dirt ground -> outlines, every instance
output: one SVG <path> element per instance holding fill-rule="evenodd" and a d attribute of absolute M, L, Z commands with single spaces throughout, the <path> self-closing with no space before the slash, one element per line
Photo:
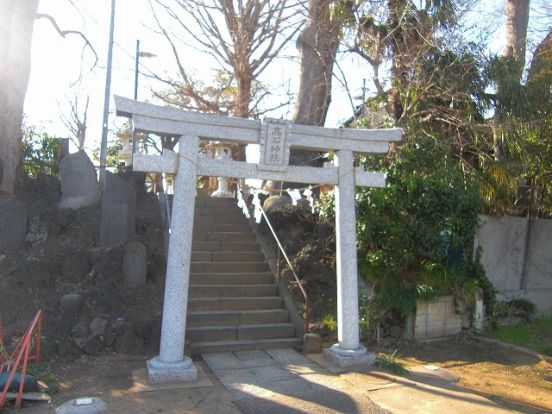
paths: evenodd
<path fill-rule="evenodd" d="M 85 396 L 96 396 L 109 401 L 109 412 L 128 413 L 239 413 L 232 397 L 203 361 L 195 361 L 214 386 L 150 392 L 136 392 L 133 388 L 132 371 L 144 368 L 147 357 L 116 355 L 95 358 L 85 357 L 73 362 L 57 361 L 46 366 L 43 373 L 56 378 L 59 385 L 59 392 L 52 395 L 54 401 L 50 404 L 42 403 L 29 404 L 19 412 L 23 414 L 33 414 L 53 412 L 53 408 L 68 399 Z M 460 336 L 450 340 L 400 347 L 397 352 L 399 361 L 408 366 L 431 364 L 445 368 L 460 377 L 458 387 L 491 399 L 518 412 L 533 414 L 552 413 L 552 364 L 513 350 L 508 350 L 467 336 Z"/>
<path fill-rule="evenodd" d="M 408 366 L 424 364 L 430 364 L 445 368 L 459 376 L 460 380 L 457 385 L 492 399 L 511 402 L 514 409 L 525 412 L 552 412 L 552 364 L 543 359 L 539 359 L 516 351 L 507 349 L 466 336 L 459 336 L 454 339 L 424 344 L 406 346 L 398 350 L 399 361 Z M 536 411 L 530 409 L 536 407 Z"/>
<path fill-rule="evenodd" d="M 53 413 L 55 407 L 70 399 L 89 396 L 94 396 L 109 402 L 108 413 L 124 414 L 129 413 L 144 414 L 161 413 L 165 414 L 198 413 L 240 414 L 232 403 L 232 397 L 216 379 L 212 373 L 206 373 L 214 386 L 196 388 L 174 389 L 151 392 L 133 392 L 133 372 L 140 369 L 144 369 L 147 357 L 140 357 L 124 355 L 103 357 L 93 358 L 84 357 L 69 363 L 57 362 L 49 364 L 47 371 L 55 375 L 58 382 L 59 392 L 52 394 L 52 403 L 26 403 L 24 407 L 18 411 L 10 409 L 4 411 L 0 410 L 1 414 L 9 413 L 36 414 Z M 203 362 L 199 362 L 204 372 L 208 370 Z"/>
<path fill-rule="evenodd" d="M 76 359 L 83 352 L 93 356 L 112 351 L 138 355 L 157 351 L 159 340 L 165 264 L 161 220 L 157 198 L 151 193 L 136 190 L 136 240 L 147 247 L 147 285 L 136 288 L 126 286 L 122 270 L 123 246 L 99 247 L 101 212 L 100 204 L 77 210 L 58 210 L 59 182 L 56 177 L 41 175 L 35 180 L 28 180 L 18 197 L 26 204 L 29 224 L 26 247 L 23 251 L 0 254 L 0 316 L 0 320 L 3 324 L 5 344 L 8 350 L 25 331 L 38 309 L 43 311 L 42 351 L 44 358 Z M 60 301 L 65 294 L 78 294 L 81 299 L 79 305 L 63 309 Z M 107 322 L 102 331 L 91 334 L 89 327 L 94 319 Z"/>

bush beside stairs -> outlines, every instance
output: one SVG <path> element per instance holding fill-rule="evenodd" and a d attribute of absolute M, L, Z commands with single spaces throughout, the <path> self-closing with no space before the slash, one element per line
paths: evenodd
<path fill-rule="evenodd" d="M 195 208 L 186 338 L 191 344 L 192 354 L 289 347 L 299 347 L 302 342 L 296 335 L 295 325 L 290 322 L 289 311 L 285 308 L 283 299 L 278 293 L 278 287 L 253 232 L 234 199 L 214 198 L 197 198 Z"/>

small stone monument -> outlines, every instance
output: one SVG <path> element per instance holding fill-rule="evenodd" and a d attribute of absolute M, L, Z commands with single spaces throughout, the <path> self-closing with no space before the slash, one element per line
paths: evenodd
<path fill-rule="evenodd" d="M 125 245 L 123 252 L 123 277 L 126 285 L 130 287 L 138 287 L 146 284 L 147 268 L 147 249 L 143 244 L 137 241 L 131 241 Z"/>
<path fill-rule="evenodd" d="M 58 208 L 63 209 L 77 209 L 95 204 L 99 201 L 101 195 L 99 186 L 97 180 L 95 168 L 86 153 L 82 150 L 64 157 L 60 164 L 59 173 L 62 196 L 58 204 Z"/>
<path fill-rule="evenodd" d="M 0 201 L 0 253 L 7 251 L 16 251 L 24 248 L 27 229 L 27 220 L 26 207 L 22 202 L 15 199 L 4 199 Z"/>
<path fill-rule="evenodd" d="M 110 172 L 106 172 L 106 178 L 102 201 L 100 231 L 100 245 L 103 247 L 110 247 L 123 244 L 133 238 L 135 233 L 136 199 L 135 189 L 132 184 Z"/>

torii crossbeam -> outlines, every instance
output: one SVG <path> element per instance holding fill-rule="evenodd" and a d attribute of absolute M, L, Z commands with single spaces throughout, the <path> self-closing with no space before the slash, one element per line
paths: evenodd
<path fill-rule="evenodd" d="M 385 175 L 381 173 L 367 172 L 361 167 L 354 167 L 353 153 L 386 153 L 390 143 L 401 140 L 403 129 L 339 129 L 297 125 L 285 120 L 267 119 L 260 121 L 197 113 L 165 108 L 115 96 L 117 115 L 131 118 L 135 131 L 179 137 L 179 154 L 167 150 L 161 157 L 135 153 L 133 167 L 135 171 L 176 173 L 169 246 L 160 350 L 160 355 L 148 362 L 148 375 L 150 383 L 195 380 L 197 371 L 190 359 L 184 356 L 187 305 L 196 183 L 196 175 L 238 178 L 252 178 L 291 182 L 336 185 L 336 231 L 338 342 L 324 352 L 335 363 L 343 367 L 373 363 L 376 358 L 359 343 L 357 262 L 356 243 L 355 186 L 370 187 L 384 187 Z M 216 160 L 199 154 L 199 140 L 216 140 L 245 144 L 260 144 L 261 156 L 258 164 L 229 160 Z M 319 151 L 335 151 L 334 164 L 320 168 L 289 165 L 290 147 Z"/>

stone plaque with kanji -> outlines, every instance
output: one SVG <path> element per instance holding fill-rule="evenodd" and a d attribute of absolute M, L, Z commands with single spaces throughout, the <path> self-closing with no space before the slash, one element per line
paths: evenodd
<path fill-rule="evenodd" d="M 289 141 L 290 123 L 284 120 L 266 118 L 263 123 L 260 147 L 261 155 L 258 169 L 268 171 L 284 171 L 287 167 L 289 163 L 290 143 Z"/>

